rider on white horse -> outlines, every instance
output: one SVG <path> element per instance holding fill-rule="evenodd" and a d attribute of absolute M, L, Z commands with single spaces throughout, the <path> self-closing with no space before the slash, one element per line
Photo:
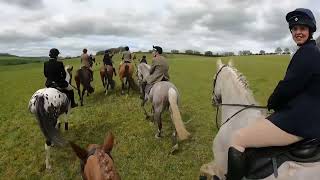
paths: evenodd
<path fill-rule="evenodd" d="M 287 14 L 286 17 L 292 37 L 299 48 L 293 56 L 287 69 L 284 79 L 280 81 L 268 101 L 268 110 L 272 109 L 276 111 L 265 119 L 260 120 L 244 128 L 240 129 L 234 133 L 231 139 L 231 146 L 228 152 L 228 167 L 227 180 L 239 180 L 243 178 L 245 174 L 245 157 L 244 152 L 246 148 L 253 147 L 285 146 L 299 141 L 306 138 L 320 138 L 320 116 L 319 112 L 320 100 L 320 51 L 312 37 L 313 34 L 316 30 L 316 22 L 313 13 L 308 9 L 299 8 Z"/>
<path fill-rule="evenodd" d="M 70 84 L 65 80 L 66 78 L 66 72 L 64 67 L 63 62 L 57 60 L 57 58 L 59 54 L 60 53 L 58 49 L 54 48 L 50 50 L 49 54 L 50 58 L 49 61 L 45 62 L 44 65 L 44 74 L 47 79 L 45 85 L 47 88 L 52 87 L 52 88 L 56 88 L 63 92 L 67 95 L 71 102 L 71 107 L 73 108 L 78 106 L 75 102 L 74 97 L 74 93 L 72 88 Z"/>
<path fill-rule="evenodd" d="M 153 59 L 150 71 L 150 76 L 147 76 L 147 78 L 143 80 L 142 88 L 143 92 L 140 98 L 144 100 L 143 103 L 146 101 L 145 95 L 148 94 L 154 84 L 161 81 L 169 81 L 169 75 L 168 70 L 169 72 L 169 66 L 165 57 L 163 56 L 162 55 L 162 48 L 158 46 L 153 46 Z"/>

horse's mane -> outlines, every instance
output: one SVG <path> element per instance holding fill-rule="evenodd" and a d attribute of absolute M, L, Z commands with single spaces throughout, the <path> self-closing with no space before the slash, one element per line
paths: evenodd
<path fill-rule="evenodd" d="M 250 88 L 249 87 L 249 83 L 244 75 L 234 67 L 232 66 L 228 66 L 231 71 L 230 71 L 233 76 L 235 77 L 234 79 L 238 81 L 235 81 L 237 86 L 240 88 L 244 89 L 246 93 L 245 94 L 245 95 L 250 102 L 250 103 L 255 104 L 256 104 L 256 102 L 254 98 L 253 94 Z"/>

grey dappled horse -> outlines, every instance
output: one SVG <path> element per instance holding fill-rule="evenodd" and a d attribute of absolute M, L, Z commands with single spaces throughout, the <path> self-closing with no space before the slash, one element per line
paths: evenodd
<path fill-rule="evenodd" d="M 154 84 L 149 93 L 145 95 L 145 99 L 151 102 L 152 104 L 153 120 L 157 123 L 158 129 L 156 134 L 156 138 L 161 138 L 162 122 L 161 115 L 165 110 L 169 109 L 172 121 L 175 127 L 173 134 L 173 147 L 172 152 L 178 149 L 178 140 L 184 140 L 189 138 L 190 133 L 186 130 L 180 114 L 179 107 L 178 108 L 179 95 L 178 91 L 174 84 L 168 81 L 162 81 Z M 149 76 L 150 66 L 144 63 L 138 64 L 138 71 L 137 73 L 140 90 L 142 93 L 142 83 L 145 78 Z M 147 113 L 143 105 L 144 112 L 147 116 Z"/>

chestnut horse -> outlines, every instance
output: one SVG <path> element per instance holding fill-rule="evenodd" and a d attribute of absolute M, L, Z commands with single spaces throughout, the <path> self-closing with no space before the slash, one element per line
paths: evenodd
<path fill-rule="evenodd" d="M 119 68 L 119 77 L 122 84 L 121 94 L 125 94 L 124 93 L 125 86 L 127 86 L 127 89 L 129 95 L 129 93 L 130 88 L 133 88 L 134 82 L 132 77 L 133 73 L 133 67 L 132 63 L 127 63 L 125 62 L 121 64 Z"/>
<path fill-rule="evenodd" d="M 88 96 L 89 94 L 94 92 L 94 88 L 91 85 L 91 72 L 85 67 L 83 67 L 77 71 L 75 76 L 75 80 L 77 87 L 77 89 L 81 104 L 82 107 L 83 105 L 83 97 L 85 93 L 85 91 L 88 91 Z M 82 95 L 81 93 L 80 84 L 82 84 L 83 88 L 82 91 Z"/>
<path fill-rule="evenodd" d="M 114 141 L 114 137 L 112 133 L 108 133 L 105 138 L 104 143 L 103 145 L 94 144 L 90 144 L 86 150 L 71 142 L 70 143 L 71 146 L 73 150 L 76 154 L 79 159 L 80 159 L 81 171 L 82 178 L 86 180 L 120 180 L 120 177 L 114 165 L 114 161 L 111 155 L 111 151 L 113 147 Z"/>
<path fill-rule="evenodd" d="M 100 74 L 101 80 L 105 89 L 105 95 L 107 95 L 108 94 L 109 86 L 111 86 L 111 89 L 114 89 L 115 85 L 115 81 L 113 80 L 113 76 L 114 72 L 113 67 L 109 65 L 105 65 L 100 68 Z"/>

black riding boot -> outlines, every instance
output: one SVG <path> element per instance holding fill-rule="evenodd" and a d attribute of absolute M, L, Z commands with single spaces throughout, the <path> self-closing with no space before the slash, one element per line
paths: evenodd
<path fill-rule="evenodd" d="M 113 68 L 114 74 L 116 76 L 117 76 L 115 68 Z"/>
<path fill-rule="evenodd" d="M 245 154 L 244 153 L 239 151 L 233 147 L 230 147 L 228 153 L 228 165 L 227 180 L 240 180 L 245 176 L 246 170 Z"/>
<path fill-rule="evenodd" d="M 144 100 L 145 98 L 145 89 L 147 84 L 148 83 L 144 82 L 142 84 L 142 93 L 140 95 L 140 99 Z"/>
<path fill-rule="evenodd" d="M 68 97 L 71 102 L 71 108 L 77 107 L 79 105 L 75 103 L 74 94 L 73 90 L 68 90 L 70 91 L 66 91 L 68 92 L 66 93 Z"/>

